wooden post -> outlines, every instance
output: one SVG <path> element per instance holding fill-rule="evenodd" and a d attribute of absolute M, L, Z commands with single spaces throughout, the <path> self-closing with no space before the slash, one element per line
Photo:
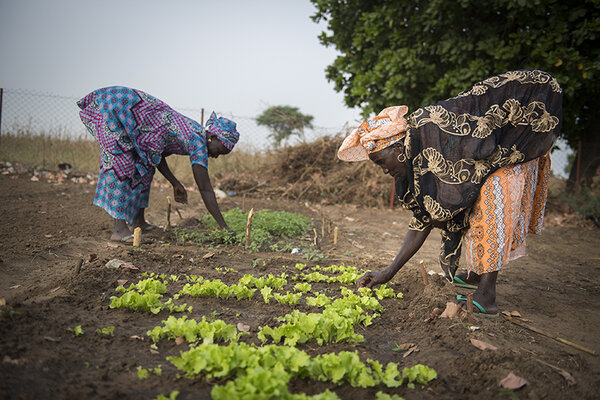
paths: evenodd
<path fill-rule="evenodd" d="M 467 296 L 467 320 L 469 324 L 473 324 L 473 293 L 469 293 Z"/>
<path fill-rule="evenodd" d="M 390 198 L 390 210 L 393 210 L 394 203 L 395 191 L 395 179 L 393 179 L 392 182 L 392 188 Z"/>
<path fill-rule="evenodd" d="M 140 247 L 141 243 L 142 234 L 142 230 L 141 227 L 136 227 L 134 230 L 133 246 L 136 247 Z"/>
<path fill-rule="evenodd" d="M 248 214 L 247 224 L 246 233 L 246 247 L 249 247 L 251 239 L 251 234 L 252 218 L 254 214 L 254 210 L 252 207 L 250 211 Z"/>
<path fill-rule="evenodd" d="M 201 108 L 201 125 L 204 125 L 204 108 Z"/>
<path fill-rule="evenodd" d="M 424 261 L 422 259 L 419 263 L 420 268 L 424 285 L 425 286 L 429 285 L 428 276 L 424 265 Z"/>
<path fill-rule="evenodd" d="M 170 196 L 167 196 L 167 200 L 168 204 L 167 208 L 166 221 L 164 229 L 165 232 L 171 227 L 170 218 L 172 203 Z"/>
<path fill-rule="evenodd" d="M 0 88 L 0 137 L 1 137 L 2 119 L 2 114 L 3 92 L 3 88 Z"/>
<path fill-rule="evenodd" d="M 334 228 L 334 236 L 333 245 L 335 246 L 337 245 L 338 233 L 338 228 L 336 225 Z"/>
<path fill-rule="evenodd" d="M 576 177 L 576 184 L 579 185 L 580 179 L 581 158 L 582 145 L 581 141 L 579 141 L 578 145 L 577 158 Z"/>

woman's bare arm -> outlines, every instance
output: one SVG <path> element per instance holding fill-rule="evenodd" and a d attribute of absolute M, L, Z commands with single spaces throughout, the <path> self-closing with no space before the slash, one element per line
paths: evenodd
<path fill-rule="evenodd" d="M 408 230 L 401 248 L 392 262 L 385 270 L 376 272 L 368 272 L 357 281 L 357 287 L 371 287 L 385 283 L 392 279 L 395 275 L 404 265 L 421 247 L 431 231 L 432 227 L 430 226 L 421 231 Z"/>
<path fill-rule="evenodd" d="M 198 164 L 193 164 L 192 167 L 194 177 L 199 190 L 205 205 L 210 214 L 214 217 L 219 226 L 224 229 L 230 230 L 225 221 L 220 211 L 209 177 L 207 168 L 204 167 Z"/>

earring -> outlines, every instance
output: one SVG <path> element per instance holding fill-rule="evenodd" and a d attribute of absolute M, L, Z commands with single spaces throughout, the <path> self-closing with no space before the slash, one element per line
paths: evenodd
<path fill-rule="evenodd" d="M 400 163 L 404 163 L 406 160 L 406 156 L 403 154 L 399 154 L 397 157 L 398 162 Z"/>

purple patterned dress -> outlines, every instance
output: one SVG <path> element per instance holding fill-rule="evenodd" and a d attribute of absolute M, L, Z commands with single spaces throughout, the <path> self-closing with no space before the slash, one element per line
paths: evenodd
<path fill-rule="evenodd" d="M 125 87 L 115 86 L 95 90 L 76 103 L 81 108 L 80 115 L 82 121 L 92 136 L 96 137 L 101 149 L 101 164 L 94 204 L 105 209 L 114 219 L 122 219 L 131 225 L 140 208 L 147 208 L 151 183 L 156 167 L 161 161 L 162 153 L 189 155 L 191 164 L 199 164 L 207 168 L 208 158 L 205 129 L 197 122 L 180 114 L 163 102 L 141 91 Z"/>

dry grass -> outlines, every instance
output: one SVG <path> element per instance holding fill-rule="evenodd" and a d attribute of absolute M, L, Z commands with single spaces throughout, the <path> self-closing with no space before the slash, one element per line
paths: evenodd
<path fill-rule="evenodd" d="M 35 135 L 25 131 L 19 131 L 0 136 L 0 161 L 6 161 L 32 169 L 57 170 L 60 163 L 70 163 L 73 171 L 79 174 L 97 174 L 99 170 L 99 146 L 93 138 L 78 138 L 74 139 L 65 134 L 45 134 Z M 241 173 L 264 166 L 266 156 L 256 152 L 235 149 L 231 154 L 214 159 L 209 159 L 209 171 L 214 183 L 226 176 Z M 176 177 L 185 185 L 193 185 L 194 181 L 188 156 L 173 156 L 166 158 L 170 168 Z M 160 173 L 156 173 L 155 179 L 160 182 L 167 182 Z"/>

